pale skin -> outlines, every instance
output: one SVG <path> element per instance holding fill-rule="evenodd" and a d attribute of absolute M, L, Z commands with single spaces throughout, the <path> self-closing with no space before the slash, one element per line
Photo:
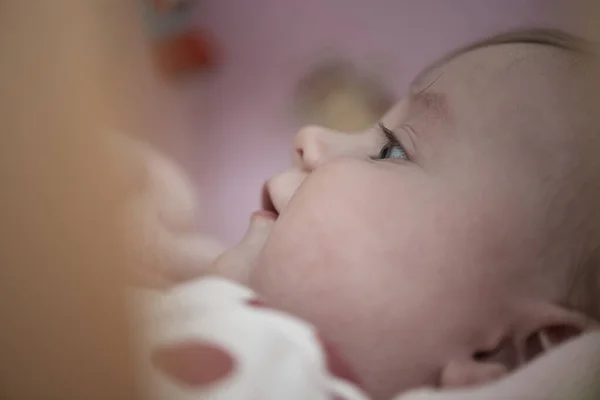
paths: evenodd
<path fill-rule="evenodd" d="M 595 214 L 587 212 L 596 199 L 583 196 L 571 199 L 581 180 L 589 179 L 586 149 L 595 144 L 578 125 L 586 111 L 580 100 L 578 77 L 587 72 L 570 52 L 546 45 L 516 43 L 480 47 L 451 58 L 423 74 L 411 87 L 410 94 L 380 120 L 392 138 L 391 144 L 379 125 L 362 133 L 350 135 L 313 126 L 302 129 L 294 141 L 294 167 L 268 181 L 267 191 L 278 218 L 262 213 L 253 215 L 249 233 L 242 243 L 216 263 L 218 271 L 251 286 L 273 306 L 310 321 L 339 346 L 374 399 L 384 399 L 416 387 L 445 388 L 470 387 L 494 381 L 564 341 L 596 327 L 596 321 L 568 304 L 575 266 L 586 253 Z M 245 243 L 254 243 L 253 251 L 247 250 Z M 261 252 L 256 251 L 257 244 L 266 243 Z"/>

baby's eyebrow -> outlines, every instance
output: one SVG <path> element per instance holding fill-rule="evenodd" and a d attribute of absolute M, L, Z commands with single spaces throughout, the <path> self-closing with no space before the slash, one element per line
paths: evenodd
<path fill-rule="evenodd" d="M 571 52 L 583 54 L 587 53 L 591 45 L 584 39 L 559 29 L 532 28 L 534 29 L 528 29 L 514 30 L 499 34 L 463 47 L 451 53 L 432 64 L 419 73 L 410 86 L 412 93 L 421 86 L 426 83 L 426 79 L 436 70 L 462 55 L 481 48 L 504 44 L 534 44 L 552 47 Z"/>
<path fill-rule="evenodd" d="M 413 115 L 424 115 L 430 118 L 444 121 L 448 121 L 451 117 L 449 104 L 448 103 L 446 94 L 439 92 L 423 90 L 409 96 L 409 103 L 410 113 Z"/>

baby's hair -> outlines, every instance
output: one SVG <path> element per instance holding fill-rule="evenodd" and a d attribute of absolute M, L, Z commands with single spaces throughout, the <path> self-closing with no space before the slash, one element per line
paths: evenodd
<path fill-rule="evenodd" d="M 576 52 L 585 52 L 590 45 L 590 43 L 582 38 L 558 29 L 536 28 L 531 28 L 527 29 L 519 29 L 501 33 L 490 37 L 482 41 L 469 45 L 457 52 L 466 52 L 478 48 L 501 44 L 512 44 L 514 43 L 546 45 Z"/>

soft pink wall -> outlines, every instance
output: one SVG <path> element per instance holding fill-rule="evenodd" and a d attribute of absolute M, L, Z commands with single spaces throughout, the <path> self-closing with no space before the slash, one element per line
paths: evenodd
<path fill-rule="evenodd" d="M 249 214 L 259 206 L 259 187 L 266 177 L 288 165 L 290 142 L 296 128 L 290 119 L 289 110 L 295 81 L 323 56 L 335 55 L 349 58 L 364 68 L 371 68 L 385 78 L 397 94 L 401 95 L 407 84 L 418 70 L 455 47 L 502 30 L 528 25 L 552 24 L 559 19 L 558 13 L 548 7 L 553 1 L 541 0 L 314 0 L 295 1 L 274 0 L 200 0 L 197 18 L 199 26 L 211 29 L 222 47 L 225 62 L 218 71 L 185 88 L 186 104 L 196 131 L 192 142 L 196 145 L 186 150 L 202 195 L 204 213 L 203 224 L 206 229 L 228 243 L 236 242 L 245 230 Z"/>

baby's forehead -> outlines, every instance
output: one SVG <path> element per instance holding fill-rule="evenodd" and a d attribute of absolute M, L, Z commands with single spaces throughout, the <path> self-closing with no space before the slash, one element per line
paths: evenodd
<path fill-rule="evenodd" d="M 516 147 L 522 141 L 531 141 L 542 135 L 546 138 L 543 142 L 547 151 L 558 150 L 559 143 L 565 135 L 571 135 L 576 126 L 588 125 L 596 119 L 597 112 L 590 113 L 589 108 L 600 102 L 600 80 L 595 91 L 591 89 L 590 81 L 596 81 L 598 60 L 591 46 L 585 47 L 574 38 L 565 34 L 568 39 L 559 40 L 560 34 L 545 32 L 527 35 L 521 34 L 486 40 L 458 50 L 443 58 L 426 69 L 416 77 L 408 95 L 402 98 L 382 119 L 383 123 L 391 127 L 409 125 L 414 132 L 418 132 L 423 142 L 433 148 L 433 141 L 443 137 L 482 140 L 490 142 L 508 141 Z M 431 102 L 425 101 L 432 95 L 444 101 Z M 444 118 L 439 118 L 439 114 L 440 104 L 444 105 Z M 596 92 L 597 103 L 590 97 L 590 92 Z"/>
<path fill-rule="evenodd" d="M 421 75 L 422 80 L 411 88 L 412 99 L 423 97 L 422 94 L 435 93 L 444 97 L 453 121 L 459 126 L 475 123 L 495 124 L 498 128 L 511 130 L 517 135 L 527 132 L 538 132 L 546 125 L 551 125 L 556 127 L 569 125 L 571 120 L 582 113 L 572 108 L 588 102 L 586 98 L 589 85 L 583 77 L 590 71 L 586 62 L 580 62 L 579 54 L 554 46 L 544 46 L 532 43 L 502 43 L 483 46 L 461 53 Z"/>
<path fill-rule="evenodd" d="M 509 41 L 486 41 L 455 52 L 426 69 L 416 79 L 409 95 L 404 97 L 381 121 L 391 127 L 408 125 L 418 137 L 420 149 L 424 149 L 438 158 L 447 152 L 450 144 L 459 142 L 471 146 L 487 146 L 484 153 L 492 152 L 494 160 L 511 160 L 522 156 L 543 162 L 552 159 L 551 155 L 558 153 L 569 159 L 576 157 L 575 153 L 583 144 L 585 137 L 582 133 L 600 118 L 597 112 L 590 113 L 590 108 L 596 104 L 590 97 L 590 79 L 596 71 L 594 65 L 598 64 L 593 52 L 584 52 L 575 47 L 568 47 L 559 42 L 538 42 L 518 39 Z M 444 102 L 446 118 L 438 118 L 436 102 L 434 111 L 424 108 L 422 99 L 433 94 Z M 527 155 L 530 150 L 540 157 Z M 565 144 L 569 145 L 569 152 L 563 149 Z M 599 81 L 596 92 L 600 93 Z M 595 96 L 600 102 L 600 94 Z"/>
<path fill-rule="evenodd" d="M 455 50 L 427 67 L 416 76 L 411 85 L 410 90 L 413 93 L 424 90 L 442 75 L 451 72 L 468 73 L 473 70 L 493 72 L 494 69 L 502 68 L 503 64 L 511 63 L 516 59 L 527 57 L 534 59 L 533 55 L 543 53 L 558 53 L 576 57 L 585 53 L 589 46 L 581 39 L 561 31 L 545 29 L 532 29 L 503 33 Z M 540 69 L 547 68 L 541 60 L 539 64 Z"/>
<path fill-rule="evenodd" d="M 451 125 L 461 125 L 465 122 L 477 121 L 491 123 L 508 128 L 515 124 L 523 127 L 522 122 L 529 123 L 533 114 L 546 114 L 548 110 L 555 110 L 549 114 L 556 116 L 568 113 L 568 107 L 562 107 L 562 100 L 566 91 L 573 91 L 574 86 L 570 85 L 577 72 L 570 67 L 576 59 L 577 55 L 561 47 L 525 42 L 487 43 L 460 50 L 423 70 L 411 84 L 408 95 L 395 105 L 383 118 L 383 122 L 393 126 L 395 122 L 410 119 L 425 119 L 430 122 L 442 119 L 430 117 L 434 114 L 425 112 L 415 105 L 426 103 L 431 108 L 430 102 L 419 101 L 431 96 L 442 99 L 449 117 L 444 119 L 456 123 Z M 539 119 L 536 124 L 542 125 L 543 121 Z"/>

